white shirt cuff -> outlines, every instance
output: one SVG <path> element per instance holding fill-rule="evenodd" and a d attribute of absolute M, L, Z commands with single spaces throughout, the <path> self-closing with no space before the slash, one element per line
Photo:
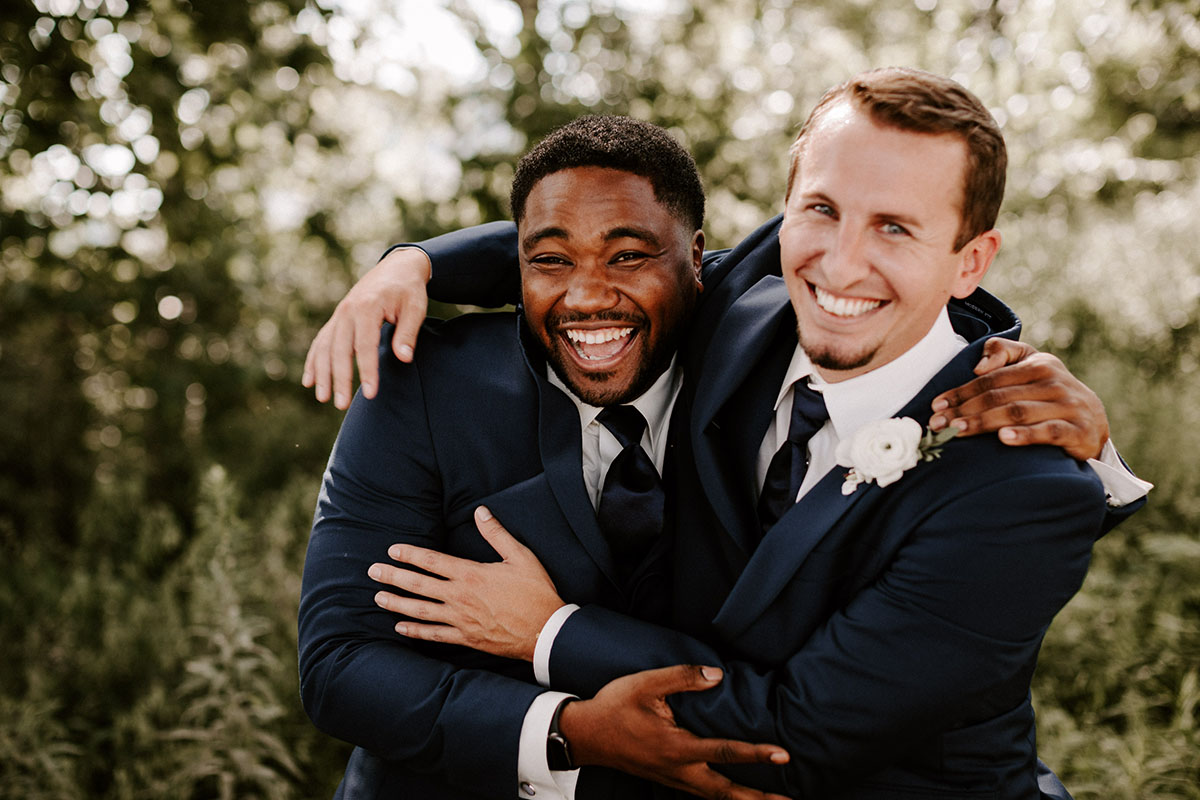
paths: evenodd
<path fill-rule="evenodd" d="M 525 716 L 520 735 L 518 759 L 518 798 L 542 800 L 573 800 L 579 771 L 550 771 L 546 755 L 546 743 L 552 717 L 559 704 L 574 695 L 557 692 L 545 692 L 534 699 Z"/>
<path fill-rule="evenodd" d="M 1112 507 L 1120 507 L 1141 499 L 1153 488 L 1153 484 L 1138 478 L 1122 463 L 1110 438 L 1105 444 L 1099 459 L 1089 459 L 1088 463 L 1100 479 L 1108 497 L 1108 504 Z"/>
<path fill-rule="evenodd" d="M 533 665 L 535 678 L 542 687 L 550 687 L 549 662 L 554 640 L 569 616 L 581 608 L 575 604 L 566 604 L 557 610 L 547 621 L 539 633 L 535 646 Z"/>

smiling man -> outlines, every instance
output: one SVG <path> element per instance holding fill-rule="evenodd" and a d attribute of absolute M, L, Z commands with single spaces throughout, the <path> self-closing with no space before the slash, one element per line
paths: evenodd
<path fill-rule="evenodd" d="M 592 406 L 617 405 L 642 396 L 668 369 L 684 331 L 699 289 L 703 234 L 698 230 L 703 207 L 688 209 L 686 224 L 677 218 L 680 214 L 657 200 L 647 177 L 606 167 L 584 167 L 558 171 L 541 178 L 514 215 L 525 222 L 520 229 L 522 302 L 525 321 L 546 352 L 555 373 L 575 397 Z M 529 179 L 523 173 L 514 189 L 518 203 Z"/>
<path fill-rule="evenodd" d="M 740 781 L 795 797 L 1066 797 L 1065 789 L 1036 760 L 1029 684 L 1046 627 L 1083 581 L 1093 541 L 1117 520 L 1105 514 L 1105 491 L 1090 467 L 1054 448 L 1011 448 L 990 435 L 940 442 L 920 439 L 935 397 L 970 379 L 994 334 L 1014 335 L 1020 323 L 1002 303 L 977 289 L 1001 242 L 994 225 L 1004 187 L 1004 142 L 994 121 L 976 97 L 950 80 L 912 70 L 888 69 L 864 74 L 828 92 L 803 128 L 794 148 L 785 212 L 724 257 L 722 279 L 707 283 L 684 354 L 687 435 L 680 438 L 672 630 L 593 604 L 566 604 L 531 556 L 498 525 L 529 533 L 493 506 L 479 526 L 504 561 L 483 565 L 403 544 L 390 556 L 439 577 L 377 564 L 373 576 L 418 596 L 381 595 L 379 604 L 408 616 L 396 629 L 412 639 L 458 644 L 537 662 L 543 683 L 587 698 L 562 705 L 558 731 L 585 763 L 607 763 L 670 783 L 661 740 L 679 730 L 781 744 L 791 761 L 729 770 Z M 719 665 L 724 678 L 703 693 L 668 694 L 652 669 L 672 664 Z"/>
<path fill-rule="evenodd" d="M 556 711 L 566 695 L 541 688 L 529 664 L 396 637 L 393 616 L 373 604 L 377 588 L 366 572 L 398 540 L 485 562 L 496 557 L 476 531 L 474 510 L 485 503 L 523 532 L 524 540 L 569 600 L 611 608 L 635 618 L 662 619 L 668 602 L 663 530 L 667 508 L 661 474 L 671 466 L 667 432 L 682 377 L 672 362 L 700 286 L 704 197 L 693 161 L 671 137 L 655 126 L 625 118 L 583 118 L 556 131 L 522 159 L 515 176 L 511 205 L 518 225 L 524 313 L 470 315 L 425 326 L 422 352 L 411 367 L 384 356 L 380 398 L 355 401 L 347 415 L 327 467 L 306 559 L 299 620 L 301 692 L 306 710 L 320 729 L 357 745 L 338 797 L 496 798 L 570 795 L 578 779 L 595 795 L 622 798 L 646 795 L 651 784 L 610 771 L 568 769 L 565 751 L 554 751 Z M 689 756 L 695 788 L 748 800 L 765 795 L 738 787 L 706 766 L 708 762 L 778 760 L 780 748 L 697 738 L 677 730 L 672 745 Z M 680 670 L 673 692 L 690 686 L 688 673 Z M 533 610 L 543 621 L 562 603 L 552 606 Z"/>

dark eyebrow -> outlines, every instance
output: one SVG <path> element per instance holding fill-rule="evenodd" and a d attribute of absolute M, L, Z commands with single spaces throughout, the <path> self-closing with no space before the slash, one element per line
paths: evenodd
<path fill-rule="evenodd" d="M 908 228 L 921 229 L 921 223 L 917 218 L 903 214 L 897 213 L 882 213 L 874 215 L 874 220 L 878 223 L 894 223 Z"/>
<path fill-rule="evenodd" d="M 606 232 L 604 237 L 605 241 L 612 241 L 624 238 L 631 238 L 643 241 L 648 244 L 656 247 L 660 245 L 659 238 L 651 230 L 632 226 L 621 226 L 612 229 Z"/>
<path fill-rule="evenodd" d="M 523 250 L 528 250 L 534 247 L 538 243 L 548 238 L 569 239 L 567 232 L 563 228 L 550 227 L 541 229 L 530 234 L 521 241 L 521 246 Z"/>
<path fill-rule="evenodd" d="M 659 237 L 651 230 L 634 226 L 619 226 L 604 232 L 604 241 L 609 242 L 625 238 L 637 239 L 655 247 L 660 246 Z M 534 232 L 522 239 L 521 244 L 523 250 L 530 250 L 541 241 L 552 238 L 557 239 L 569 240 L 570 237 L 566 230 L 556 227 L 547 227 Z"/>

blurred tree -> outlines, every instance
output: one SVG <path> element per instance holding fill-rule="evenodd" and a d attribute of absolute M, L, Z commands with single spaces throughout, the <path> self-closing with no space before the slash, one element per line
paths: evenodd
<path fill-rule="evenodd" d="M 5 214 L 0 239 L 0 379 L 7 388 L 0 398 L 0 531 L 11 548 L 13 537 L 46 536 L 71 544 L 92 481 L 145 480 L 152 498 L 167 500 L 183 520 L 188 519 L 196 466 L 218 457 L 250 466 L 241 473 L 254 486 L 277 486 L 297 452 L 314 469 L 328 444 L 324 437 L 294 437 L 283 424 L 265 431 L 261 423 L 272 404 L 286 416 L 299 395 L 285 379 L 289 355 L 280 324 L 304 319 L 305 306 L 285 277 L 264 275 L 278 218 L 297 214 L 264 176 L 336 141 L 310 129 L 310 94 L 329 74 L 326 52 L 294 30 L 296 15 L 319 13 L 300 0 L 266 3 L 97 0 L 46 0 L 11 4 L 0 24 L 0 190 Z M 315 217 L 284 220 L 319 241 L 335 272 L 345 251 Z"/>

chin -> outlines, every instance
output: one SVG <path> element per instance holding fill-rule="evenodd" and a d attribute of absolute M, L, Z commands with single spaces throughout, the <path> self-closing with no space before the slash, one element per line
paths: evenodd
<path fill-rule="evenodd" d="M 801 342 L 807 355 L 813 364 L 821 368 L 833 371 L 847 371 L 860 369 L 869 365 L 874 358 L 878 351 L 878 347 L 864 349 L 856 353 L 841 351 L 828 347 L 811 347 L 804 343 L 801 337 Z"/>

